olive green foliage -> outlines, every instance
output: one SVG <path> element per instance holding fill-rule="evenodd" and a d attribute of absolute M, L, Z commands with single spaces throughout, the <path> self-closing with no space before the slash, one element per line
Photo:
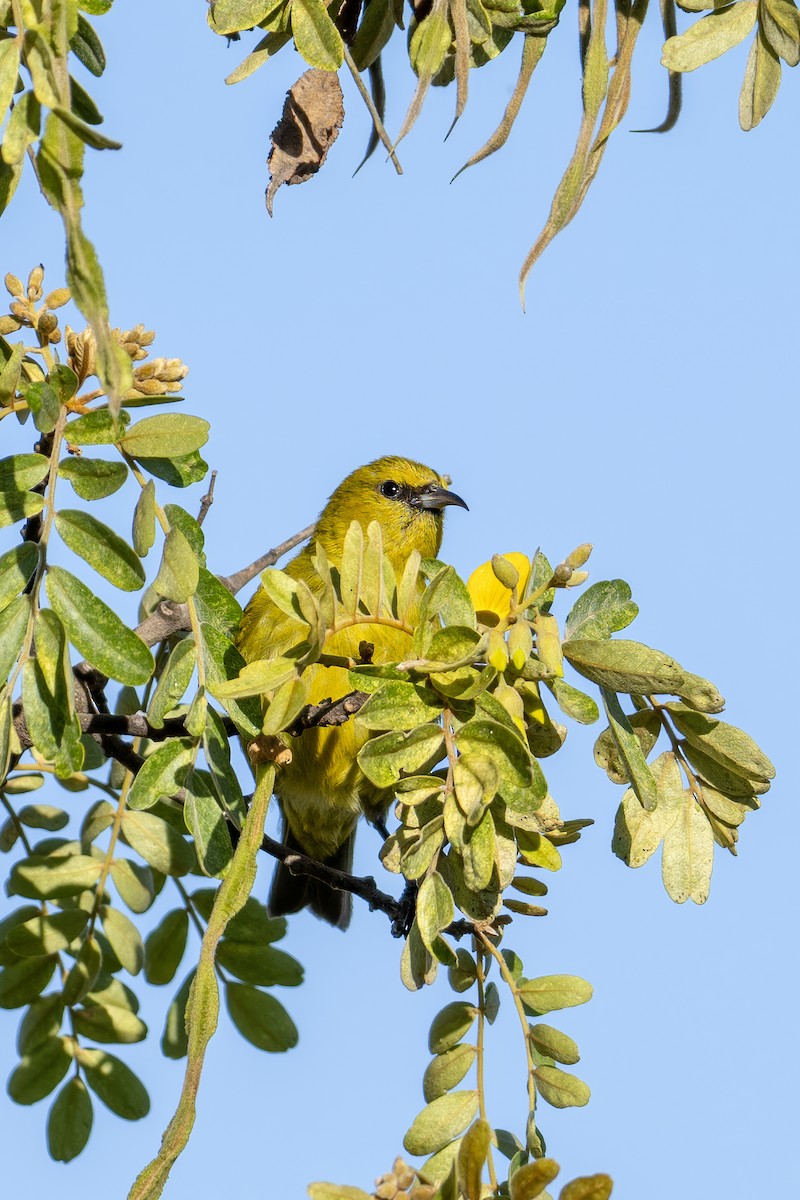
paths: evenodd
<path fill-rule="evenodd" d="M 577 214 L 601 164 L 608 140 L 625 116 L 631 96 L 633 55 L 648 9 L 648 0 L 583 0 L 569 8 L 563 0 L 408 0 L 336 0 L 328 6 L 321 0 L 213 0 L 206 13 L 210 30 L 230 41 L 259 30 L 258 40 L 225 82 L 241 83 L 286 47 L 293 47 L 312 70 L 333 73 L 348 67 L 374 124 L 365 159 L 382 141 L 397 171 L 402 171 L 395 149 L 417 121 L 431 86 L 455 86 L 454 125 L 467 107 L 470 70 L 485 67 L 513 44 L 521 56 L 517 84 L 495 131 L 460 169 L 474 165 L 505 145 L 550 37 L 561 36 L 565 25 L 577 15 L 583 112 L 573 152 L 553 196 L 550 214 L 519 272 L 521 298 L 530 269 L 550 242 Z M 110 334 L 103 274 L 83 226 L 81 182 L 85 149 L 120 149 L 119 144 L 99 131 L 104 117 L 74 71 L 100 77 L 107 66 L 102 43 L 90 18 L 108 12 L 114 0 L 0 0 L 0 123 L 8 113 L 0 140 L 0 214 L 11 200 L 28 157 L 33 161 L 44 196 L 63 218 L 67 247 L 68 280 L 75 302 L 94 328 L 100 375 L 114 413 L 130 383 L 130 364 Z M 662 0 L 659 11 L 665 37 L 661 62 L 667 72 L 667 113 L 655 132 L 670 130 L 680 113 L 682 74 L 706 65 L 749 37 L 750 49 L 739 99 L 739 121 L 744 131 L 754 128 L 770 110 L 781 82 L 782 64 L 793 67 L 800 61 L 800 13 L 794 0 L 684 0 L 677 5 L 692 21 L 678 34 L 675 0 Z M 386 92 L 380 58 L 392 38 L 404 38 L 417 85 L 400 129 L 392 137 L 383 126 Z M 331 128 L 314 130 L 313 86 L 308 88 L 313 100 L 295 128 L 311 130 L 311 145 L 331 140 Z M 325 159 L 312 153 L 294 183 L 310 177 Z"/>
<path fill-rule="evenodd" d="M 580 1055 L 572 1036 L 541 1019 L 591 999 L 591 986 L 573 975 L 528 976 L 519 950 L 528 918 L 545 917 L 546 878 L 591 819 L 561 817 L 542 764 L 563 747 L 569 723 L 604 724 L 595 743 L 595 761 L 623 792 L 614 833 L 614 852 L 635 868 L 661 848 L 664 886 L 675 902 L 707 899 L 715 845 L 735 852 L 739 826 L 769 787 L 774 768 L 748 735 L 719 718 L 725 704 L 715 687 L 668 656 L 624 636 L 638 611 L 622 579 L 586 585 L 590 545 L 579 546 L 554 567 L 543 554 L 496 556 L 464 583 L 450 565 L 412 555 L 399 578 L 384 555 L 381 526 L 352 524 L 337 565 L 316 550 L 317 591 L 272 568 L 262 577 L 274 604 L 297 619 L 297 644 L 280 658 L 244 663 L 232 640 L 242 610 L 207 559 L 201 520 L 210 496 L 191 512 L 168 497 L 206 478 L 207 422 L 178 410 L 146 411 L 177 400 L 186 368 L 177 358 L 149 357 L 154 335 L 141 326 L 109 335 L 129 363 L 131 383 L 116 415 L 97 371 L 97 343 L 91 330 L 62 334 L 57 311 L 70 301 L 63 287 L 46 294 L 41 267 L 26 280 L 6 275 L 12 315 L 0 344 L 0 424 L 16 433 L 17 451 L 0 461 L 0 524 L 9 528 L 8 548 L 0 555 L 0 850 L 8 856 L 6 909 L 0 927 L 0 1006 L 20 1010 L 19 1063 L 9 1079 L 9 1095 L 23 1105 L 52 1095 L 46 1140 L 52 1157 L 69 1161 L 88 1143 L 96 1098 L 127 1121 L 148 1114 L 148 1092 L 125 1059 L 149 1031 L 138 1015 L 137 980 L 169 989 L 160 1041 L 165 1056 L 187 1059 L 183 1091 L 159 1153 L 132 1187 L 133 1198 L 158 1196 L 191 1131 L 204 1052 L 218 1022 L 221 995 L 233 1026 L 260 1051 L 288 1052 L 299 1035 L 276 990 L 301 984 L 302 966 L 278 945 L 288 928 L 250 894 L 275 772 L 290 754 L 306 706 L 305 671 L 312 664 L 347 666 L 360 724 L 371 735 L 358 756 L 361 769 L 379 788 L 394 788 L 396 824 L 380 852 L 385 869 L 418 885 L 399 959 L 400 978 L 411 990 L 433 983 L 442 967 L 455 994 L 432 1022 L 423 1086 L 426 1104 L 405 1133 L 405 1150 L 425 1160 L 418 1169 L 394 1164 L 413 1195 L 478 1198 L 482 1188 L 519 1198 L 542 1194 L 558 1168 L 546 1155 L 539 1110 L 587 1104 L 590 1088 L 572 1070 Z M 527 1079 L 518 1134 L 493 1128 L 482 1083 L 492 1063 L 488 1030 L 503 1009 L 518 1023 Z M 410 634 L 409 660 L 387 665 L 326 655 L 328 637 L 348 625 L 385 623 Z M 561 1196 L 607 1197 L 607 1176 L 566 1184 Z M 231 764 L 231 742 L 239 738 L 255 763 L 256 787 Z M 319 1183 L 318 1198 L 363 1194 Z"/>

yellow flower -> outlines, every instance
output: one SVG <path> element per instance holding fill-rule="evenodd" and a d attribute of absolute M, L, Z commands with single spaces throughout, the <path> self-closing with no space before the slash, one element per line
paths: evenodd
<path fill-rule="evenodd" d="M 478 621 L 485 625 L 492 627 L 508 617 L 511 604 L 512 588 L 501 582 L 493 564 L 497 564 L 499 571 L 511 580 L 515 572 L 518 576 L 517 593 L 518 598 L 524 594 L 531 569 L 530 560 L 521 552 L 511 552 L 502 556 L 495 556 L 494 560 L 483 564 L 473 571 L 467 582 L 467 588 L 474 605 Z"/>

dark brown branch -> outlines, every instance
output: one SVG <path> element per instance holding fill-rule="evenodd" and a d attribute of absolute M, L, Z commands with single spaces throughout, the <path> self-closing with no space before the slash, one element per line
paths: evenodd
<path fill-rule="evenodd" d="M 234 595 L 244 586 L 264 570 L 279 560 L 284 554 L 312 536 L 316 527 L 315 522 L 274 548 L 248 566 L 226 577 L 219 576 L 221 582 Z"/>
<path fill-rule="evenodd" d="M 134 631 L 139 638 L 149 647 L 167 639 L 175 633 L 187 631 L 191 628 L 188 605 L 170 601 L 164 600 L 156 608 Z"/>
<path fill-rule="evenodd" d="M 313 727 L 337 727 L 342 725 L 360 710 L 369 697 L 369 692 L 355 691 L 335 702 L 329 698 L 318 704 L 305 706 L 286 731 L 296 737 L 305 730 Z"/>

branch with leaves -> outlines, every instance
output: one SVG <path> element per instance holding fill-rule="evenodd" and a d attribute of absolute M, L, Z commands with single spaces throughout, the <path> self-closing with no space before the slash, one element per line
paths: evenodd
<path fill-rule="evenodd" d="M 633 868 L 662 848 L 662 880 L 674 901 L 706 900 L 716 844 L 735 853 L 739 827 L 771 785 L 773 766 L 747 734 L 719 718 L 725 704 L 715 686 L 662 652 L 619 636 L 639 611 L 622 579 L 587 584 L 590 545 L 579 546 L 554 567 L 542 552 L 496 556 L 463 581 L 451 566 L 412 553 L 399 576 L 384 553 L 381 526 L 351 524 L 335 564 L 316 545 L 314 590 L 275 567 L 275 560 L 314 530 L 312 525 L 226 580 L 208 569 L 204 529 L 185 507 L 161 500 L 157 487 L 185 488 L 206 478 L 207 422 L 175 410 L 131 419 L 136 409 L 176 401 L 186 369 L 178 359 L 148 358 L 154 336 L 142 327 L 111 335 L 130 361 L 132 382 L 116 415 L 102 380 L 94 376 L 95 343 L 90 331 L 61 333 L 58 312 L 70 299 L 62 288 L 45 296 L 39 267 L 27 282 L 6 278 L 17 342 L 0 337 L 0 422 L 13 413 L 28 447 L 0 461 L 0 524 L 23 537 L 0 556 L 0 754 L 0 849 L 12 857 L 5 888 L 12 904 L 0 924 L 0 1005 L 21 1010 L 20 1061 L 8 1085 L 13 1100 L 26 1105 L 56 1092 L 47 1123 L 52 1156 L 68 1161 L 84 1150 L 92 1125 L 92 1094 L 128 1120 L 145 1116 L 150 1105 L 142 1081 L 106 1046 L 136 1044 L 148 1036 L 131 983 L 140 975 L 157 987 L 172 983 L 196 935 L 200 954 L 166 1008 L 163 1053 L 186 1060 L 185 1088 L 159 1154 L 134 1185 L 133 1197 L 156 1197 L 191 1131 L 204 1056 L 223 997 L 235 1027 L 262 1051 L 287 1051 L 297 1040 L 295 1025 L 273 990 L 302 982 L 301 965 L 276 945 L 288 929 L 251 895 L 259 849 L 365 899 L 401 932 L 400 978 L 412 990 L 434 983 L 442 966 L 456 993 L 475 988 L 475 998 L 447 1003 L 434 1022 L 423 1089 L 427 1103 L 406 1134 L 405 1150 L 426 1160 L 410 1172 L 420 1196 L 535 1195 L 558 1170 L 545 1155 L 538 1106 L 586 1104 L 589 1087 L 563 1068 L 578 1061 L 573 1041 L 537 1018 L 590 999 L 590 984 L 571 975 L 527 977 L 517 948 L 527 918 L 546 917 L 544 872 L 554 872 L 591 818 L 564 819 L 549 791 L 542 762 L 563 748 L 569 723 L 608 722 L 595 742 L 595 761 L 624 790 L 615 825 L 614 851 Z M 317 864 L 265 835 L 264 820 L 274 778 L 308 728 L 356 721 L 363 741 L 357 764 L 376 789 L 393 794 L 395 824 L 380 850 L 383 867 L 406 885 L 399 901 L 375 883 Z M 485 1095 L 491 1027 L 505 994 L 521 1029 L 524 1109 L 518 1136 L 493 1128 Z M 235 642 L 241 611 L 233 592 L 262 568 L 262 586 L 295 631 L 294 642 L 279 656 L 244 662 Z M 409 651 L 401 663 L 374 663 L 367 640 L 353 660 L 326 650 L 340 630 L 383 625 L 404 633 Z M 346 668 L 349 691 L 312 706 L 306 688 L 310 666 Z M 129 496 L 131 540 L 95 515 L 108 497 Z M 253 795 L 234 769 L 230 744 L 237 738 L 248 752 L 257 780 Z M 611 1181 L 600 1176 L 566 1185 L 561 1196 L 607 1197 Z M 97 592 L 140 596 L 136 626 Z M 37 803 L 31 794 L 46 785 L 64 793 L 63 804 Z M 157 906 L 165 910 L 144 938 L 137 919 Z M 576 597 L 564 618 L 557 609 L 569 593 Z M 476 1086 L 458 1088 L 472 1069 Z M 322 1183 L 311 1194 L 337 1195 Z"/>

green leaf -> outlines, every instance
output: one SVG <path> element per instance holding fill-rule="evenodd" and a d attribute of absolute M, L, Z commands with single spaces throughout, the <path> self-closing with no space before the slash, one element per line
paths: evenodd
<path fill-rule="evenodd" d="M 132 540 L 135 551 L 141 557 L 145 557 L 155 542 L 156 528 L 156 513 L 155 486 L 152 480 L 148 480 L 142 489 L 135 507 L 132 528 Z"/>
<path fill-rule="evenodd" d="M 759 124 L 772 106 L 780 86 L 782 69 L 778 54 L 767 39 L 764 28 L 759 28 L 750 49 L 739 99 L 739 120 L 741 128 L 745 131 L 749 131 Z M 795 66 L 798 60 L 795 52 L 800 50 L 797 43 L 789 42 L 789 52 L 795 59 Z"/>
<path fill-rule="evenodd" d="M 61 410 L 61 402 L 57 391 L 45 381 L 32 383 L 25 392 L 25 398 L 31 411 L 36 428 L 45 434 L 54 430 L 59 418 Z"/>
<path fill-rule="evenodd" d="M 244 982 L 264 986 L 299 986 L 302 982 L 304 973 L 301 964 L 290 955 L 271 946 L 233 940 L 226 937 L 220 941 L 217 951 L 217 961 L 222 968 L 229 971 Z"/>
<path fill-rule="evenodd" d="M 390 680 L 373 693 L 357 714 L 357 721 L 369 730 L 405 730 L 440 717 L 441 704 L 437 696 L 426 685 L 398 680 Z"/>
<path fill-rule="evenodd" d="M 5 116 L 13 97 L 16 85 L 20 63 L 21 43 L 15 38 L 10 38 L 0 43 L 0 112 Z"/>
<path fill-rule="evenodd" d="M 69 814 L 63 810 L 54 806 L 46 804 L 37 804 L 35 805 L 27 805 L 18 811 L 17 817 L 22 823 L 30 828 L 45 829 L 52 832 L 57 831 L 65 827 L 69 821 Z"/>
<path fill-rule="evenodd" d="M 113 951 L 124 968 L 132 975 L 138 974 L 144 963 L 144 949 L 140 934 L 136 926 L 122 912 L 107 905 L 102 905 L 100 911 L 104 932 Z"/>
<path fill-rule="evenodd" d="M 565 642 L 563 648 L 565 657 L 580 674 L 610 691 L 640 695 L 666 693 L 681 695 L 681 685 L 687 680 L 687 674 L 679 664 L 665 654 L 636 642 L 620 639 L 616 640 L 577 640 Z"/>
<path fill-rule="evenodd" d="M 721 765 L 734 773 L 756 781 L 770 781 L 775 775 L 775 767 L 750 736 L 737 727 L 693 711 L 682 704 L 670 703 L 666 707 L 675 725 L 690 744 Z"/>
<path fill-rule="evenodd" d="M 192 743 L 180 738 L 173 738 L 159 746 L 146 758 L 135 779 L 128 794 L 128 809 L 150 809 L 161 799 L 167 799 L 179 792 L 185 783 L 187 770 L 191 767 L 194 755 L 194 749 Z"/>
<path fill-rule="evenodd" d="M 84 1083 L 81 1079 L 74 1077 L 63 1086 L 49 1112 L 47 1126 L 47 1144 L 50 1155 L 56 1162 L 69 1162 L 80 1154 L 87 1144 L 93 1124 L 93 1110 L 90 1096 Z"/>
<path fill-rule="evenodd" d="M 148 866 L 121 858 L 115 858 L 112 862 L 110 870 L 111 877 L 123 902 L 134 912 L 138 914 L 145 912 L 150 908 L 155 898 L 155 887 L 151 870 Z"/>
<path fill-rule="evenodd" d="M 146 1089 L 137 1076 L 120 1060 L 104 1051 L 80 1048 L 78 1059 L 85 1073 L 86 1081 L 91 1089 L 106 1106 L 119 1117 L 128 1120 L 138 1120 L 147 1115 L 150 1108 L 150 1101 Z"/>
<path fill-rule="evenodd" d="M 66 1045 L 66 1039 L 53 1037 L 43 1042 L 28 1054 L 23 1057 L 20 1063 L 10 1075 L 7 1086 L 10 1098 L 19 1104 L 32 1104 L 42 1099 L 53 1091 L 61 1081 L 69 1068 L 72 1059 Z"/>
<path fill-rule="evenodd" d="M 635 733 L 621 707 L 616 693 L 602 687 L 601 692 L 613 739 L 616 744 L 624 770 L 643 808 L 651 812 L 656 806 L 656 785 L 651 771 L 647 764 L 640 740 Z"/>
<path fill-rule="evenodd" d="M 171 458 L 141 457 L 138 460 L 143 470 L 175 487 L 186 487 L 203 479 L 208 471 L 208 465 L 198 452 L 194 451 L 189 454 Z M 170 395 L 167 402 L 173 402 L 175 397 Z M 147 400 L 152 404 L 152 399 Z"/>
<path fill-rule="evenodd" d="M 433 872 L 423 880 L 418 892 L 416 906 L 416 914 L 422 939 L 429 951 L 434 952 L 434 946 L 439 934 L 454 920 L 454 904 L 452 894 L 439 873 Z"/>
<path fill-rule="evenodd" d="M 65 857 L 49 857 L 38 855 L 31 855 L 12 866 L 10 882 L 15 894 L 34 899 L 53 899 L 71 896 L 92 887 L 98 878 L 102 867 L 102 861 L 91 857 L 77 854 L 71 854 Z"/>
<path fill-rule="evenodd" d="M 594 724 L 599 718 L 599 710 L 595 701 L 589 696 L 567 683 L 562 679 L 556 678 L 547 681 L 547 685 L 552 692 L 561 710 L 567 715 L 581 724 Z"/>
<path fill-rule="evenodd" d="M 161 563 L 153 585 L 154 589 L 161 595 L 173 601 L 184 602 L 192 596 L 197 586 L 199 575 L 199 564 L 195 553 L 183 532 L 176 526 L 172 526 L 166 536 Z"/>
<path fill-rule="evenodd" d="M 278 656 L 274 658 L 258 660 L 244 664 L 236 677 L 232 679 L 209 682 L 209 691 L 223 702 L 232 699 L 244 699 L 260 696 L 281 686 L 298 675 L 297 659 Z"/>
<path fill-rule="evenodd" d="M 33 487 L 42 482 L 49 472 L 50 462 L 48 458 L 41 454 L 35 453 L 14 455 L 0 460 L 0 491 L 24 491 Z M 0 42 L 0 49 L 9 42 Z"/>
<path fill-rule="evenodd" d="M 343 45 L 341 36 L 328 13 L 322 0 L 292 0 L 291 7 L 292 32 L 296 48 L 304 60 L 312 67 L 329 71 L 336 71 L 343 64 Z"/>
<path fill-rule="evenodd" d="M 266 18 L 281 0 L 217 0 L 209 12 L 208 22 L 214 32 L 224 36 L 244 30 L 249 30 L 258 25 Z"/>
<path fill-rule="evenodd" d="M 11 601 L 20 594 L 27 584 L 36 568 L 38 561 L 38 549 L 33 543 L 23 542 L 0 557 L 0 611 L 6 608 Z"/>
<path fill-rule="evenodd" d="M 717 58 L 742 41 L 753 28 L 757 19 L 758 5 L 748 0 L 740 1 L 700 19 L 681 35 L 668 38 L 664 45 L 661 63 L 669 70 L 679 72 L 691 71 Z"/>
<path fill-rule="evenodd" d="M 565 641 L 577 639 L 597 639 L 608 638 L 611 634 L 628 626 L 638 614 L 638 607 L 631 599 L 631 589 L 624 580 L 598 581 L 580 595 L 567 618 L 565 626 Z"/>
<path fill-rule="evenodd" d="M 442 1054 L 458 1044 L 470 1029 L 477 1015 L 476 1007 L 466 1001 L 454 1001 L 447 1005 L 436 1014 L 431 1025 L 429 1033 L 429 1049 L 432 1054 Z"/>
<path fill-rule="evenodd" d="M 7 678 L 17 658 L 25 637 L 31 610 L 30 597 L 23 594 L 5 607 L 0 614 L 0 678 Z"/>
<path fill-rule="evenodd" d="M 9 118 L 2 141 L 2 159 L 6 165 L 13 166 L 22 162 L 28 146 L 35 142 L 39 136 L 41 121 L 41 105 L 32 91 L 27 91 L 18 97 Z M 13 183 L 14 190 L 16 187 L 16 179 Z"/>
<path fill-rule="evenodd" d="M 128 429 L 120 440 L 121 448 L 133 458 L 169 458 L 187 455 L 200 449 L 208 439 L 209 423 L 204 419 L 180 413 L 168 413 L 143 418 Z"/>
<path fill-rule="evenodd" d="M 544 1065 L 534 1069 L 537 1090 L 544 1100 L 556 1108 L 577 1107 L 586 1105 L 590 1098 L 590 1090 L 586 1084 L 576 1077 L 555 1067 Z"/>
<path fill-rule="evenodd" d="M 480 1200 L 483 1193 L 483 1169 L 489 1153 L 492 1141 L 492 1129 L 488 1122 L 478 1118 L 462 1138 L 458 1153 L 457 1172 L 460 1188 L 466 1200 Z"/>
<path fill-rule="evenodd" d="M 796 66 L 800 61 L 800 14 L 793 0 L 762 0 L 759 9 L 760 32 L 768 46 L 790 66 Z"/>
<path fill-rule="evenodd" d="M 0 528 L 19 522 L 42 511 L 44 504 L 44 496 L 38 493 L 30 492 L 5 491 L 0 493 Z"/>
<path fill-rule="evenodd" d="M 532 758 L 527 747 L 522 741 L 517 731 L 497 721 L 479 716 L 469 721 L 458 730 L 455 740 L 460 752 L 469 753 L 477 760 L 481 758 L 488 759 L 496 769 L 500 780 L 501 794 L 506 784 L 512 787 L 531 788 L 535 797 L 542 800 L 548 790 L 541 770 Z"/>
<path fill-rule="evenodd" d="M 62 996 L 57 992 L 44 997 L 38 997 L 32 1001 L 19 1026 L 17 1041 L 18 1050 L 21 1056 L 28 1054 L 44 1042 L 54 1037 L 60 1032 L 65 1006 Z"/>
<path fill-rule="evenodd" d="M 522 1164 L 510 1177 L 509 1184 L 509 1192 L 511 1200 L 534 1200 L 536 1196 L 549 1195 L 543 1191 L 551 1181 L 558 1175 L 560 1167 L 554 1160 L 546 1158 L 539 1158 L 534 1161 Z M 560 1200 L 564 1197 L 565 1191 L 561 1191 Z"/>
<path fill-rule="evenodd" d="M 185 952 L 189 921 L 186 909 L 175 909 L 165 915 L 158 926 L 150 932 L 145 940 L 145 977 L 150 984 L 163 985 L 172 981 Z"/>
<path fill-rule="evenodd" d="M 371 739 L 358 754 L 358 763 L 368 779 L 379 787 L 389 787 L 400 778 L 401 771 L 415 773 L 424 770 L 427 765 L 438 760 L 443 746 L 443 735 L 440 725 L 426 724 L 408 732 L 393 732 Z"/>
<path fill-rule="evenodd" d="M 241 608 L 237 600 L 215 575 L 201 567 L 199 573 L 195 602 L 201 622 L 213 625 L 218 630 L 227 636 L 231 636 L 238 626 L 242 612 Z"/>
<path fill-rule="evenodd" d="M 205 623 L 201 625 L 202 651 L 208 690 L 216 695 L 216 688 L 222 681 L 234 678 L 245 664 L 243 657 L 230 640 L 214 626 Z M 225 698 L 222 702 L 228 713 L 247 737 L 254 738 L 261 733 L 261 706 L 258 699 L 251 697 L 242 701 Z"/>
<path fill-rule="evenodd" d="M 440 70 L 453 41 L 453 33 L 444 11 L 434 10 L 418 24 L 411 37 L 409 45 L 409 56 L 412 67 L 420 78 L 430 78 Z"/>
<path fill-rule="evenodd" d="M 59 464 L 58 472 L 59 476 L 68 480 L 79 497 L 89 501 L 106 497 L 113 494 L 122 487 L 128 476 L 128 469 L 126 463 L 98 459 L 79 457 L 71 457 L 62 460 Z"/>
<path fill-rule="evenodd" d="M 228 982 L 225 987 L 226 1004 L 232 1021 L 241 1034 L 253 1045 L 268 1052 L 284 1052 L 297 1044 L 298 1036 L 296 1027 L 283 1006 L 272 996 L 246 984 Z"/>
<path fill-rule="evenodd" d="M 148 812 L 126 811 L 123 816 L 122 832 L 125 840 L 152 867 L 166 875 L 184 876 L 194 865 L 194 855 L 191 848 L 179 833 L 159 817 Z"/>
<path fill-rule="evenodd" d="M 88 913 L 78 909 L 73 909 L 46 915 L 40 915 L 15 926 L 9 933 L 6 941 L 8 946 L 15 954 L 25 957 L 32 957 L 46 955 L 63 951 L 82 933 L 88 921 Z"/>
<path fill-rule="evenodd" d="M 148 708 L 148 721 L 156 728 L 162 728 L 166 717 L 184 696 L 196 666 L 196 645 L 193 637 L 187 637 L 177 643 L 174 647 L 160 676 Z"/>
<path fill-rule="evenodd" d="M 51 979 L 57 962 L 55 955 L 44 958 L 40 957 L 23 960 L 5 967 L 0 973 L 0 1008 L 11 1009 L 25 1006 L 40 995 Z"/>
<path fill-rule="evenodd" d="M 110 528 L 89 514 L 79 510 L 61 510 L 55 514 L 54 521 L 57 531 L 67 546 L 92 566 L 102 576 L 121 590 L 134 591 L 143 586 L 146 576 L 139 558 L 131 547 Z"/>
<path fill-rule="evenodd" d="M 124 435 L 126 425 L 130 422 L 130 415 L 122 410 L 115 418 L 108 409 L 100 409 L 68 422 L 65 433 L 67 442 L 76 446 L 91 445 L 114 444 Z"/>
<path fill-rule="evenodd" d="M 567 1065 L 573 1065 L 579 1061 L 580 1057 L 578 1047 L 574 1040 L 562 1032 L 546 1024 L 537 1024 L 529 1027 L 529 1038 L 536 1051 L 540 1054 Z"/>
<path fill-rule="evenodd" d="M 73 35 L 70 44 L 70 48 L 88 71 L 96 77 L 100 77 L 105 69 L 106 61 L 102 45 L 93 27 L 79 11 L 76 31 Z"/>
<path fill-rule="evenodd" d="M 437 1054 L 431 1061 L 426 1069 L 423 1079 L 424 1099 L 429 1103 L 450 1091 L 464 1078 L 475 1060 L 477 1051 L 475 1046 L 470 1044 L 459 1044 L 441 1054 Z"/>
<path fill-rule="evenodd" d="M 459 1135 L 473 1119 L 478 1109 L 478 1093 L 474 1089 L 449 1093 L 434 1100 L 418 1114 L 405 1136 L 403 1144 L 408 1153 L 416 1156 L 432 1153 L 441 1149 Z"/>
<path fill-rule="evenodd" d="M 590 1000 L 593 992 L 591 985 L 580 977 L 569 975 L 549 975 L 528 980 L 519 985 L 518 991 L 526 1010 L 530 1010 L 538 1015 L 557 1010 L 582 1004 Z"/>
<path fill-rule="evenodd" d="M 63 995 L 64 1004 L 71 1005 L 76 1004 L 86 996 L 96 984 L 102 965 L 102 952 L 96 937 L 87 937 L 84 941 L 64 984 Z"/>
<path fill-rule="evenodd" d="M 71 1015 L 76 1034 L 101 1043 L 132 1044 L 144 1040 L 147 1035 L 147 1025 L 127 1008 L 112 1005 L 108 1006 L 90 1005 L 86 1007 L 73 1008 Z"/>
<path fill-rule="evenodd" d="M 569 1182 L 560 1192 L 559 1200 L 609 1200 L 613 1187 L 613 1182 L 607 1174 L 596 1174 L 591 1176 L 577 1178 Z"/>
<path fill-rule="evenodd" d="M 214 709 L 209 707 L 203 737 L 203 744 L 206 760 L 210 770 L 219 803 L 238 828 L 242 826 L 246 813 L 246 806 L 238 779 L 231 765 L 229 743 L 222 720 Z"/>
<path fill-rule="evenodd" d="M 665 832 L 662 856 L 662 877 L 665 889 L 672 900 L 680 904 L 689 899 L 698 904 L 704 903 L 708 898 L 713 864 L 714 842 L 712 830 L 708 820 L 689 789 L 682 792 L 677 815 Z"/>
<path fill-rule="evenodd" d="M 677 762 L 672 752 L 664 752 L 653 762 L 652 773 L 657 789 L 657 805 L 654 810 L 648 812 L 643 809 L 638 798 L 632 790 L 626 791 L 616 817 L 612 849 L 617 856 L 630 867 L 636 868 L 644 864 L 658 848 L 683 804 L 683 787 Z"/>
<path fill-rule="evenodd" d="M 210 777 L 207 773 L 195 770 L 188 775 L 185 786 L 184 817 L 187 827 L 193 836 L 199 864 L 204 873 L 210 876 L 219 876 L 230 862 L 233 852 L 229 830 L 222 810 L 214 795 Z"/>
<path fill-rule="evenodd" d="M 78 579 L 61 567 L 49 567 L 46 578 L 47 594 L 51 604 L 63 622 L 70 639 L 86 659 L 106 675 L 123 683 L 135 685 L 147 682 L 153 672 L 154 664 L 150 650 L 140 638 L 121 621 L 119 617 Z"/>
<path fill-rule="evenodd" d="M 180 1059 L 186 1056 L 188 1045 L 185 1017 L 189 994 L 197 969 L 193 968 L 184 980 L 177 992 L 168 1010 L 161 1042 L 161 1050 L 165 1057 L 173 1059 Z"/>

